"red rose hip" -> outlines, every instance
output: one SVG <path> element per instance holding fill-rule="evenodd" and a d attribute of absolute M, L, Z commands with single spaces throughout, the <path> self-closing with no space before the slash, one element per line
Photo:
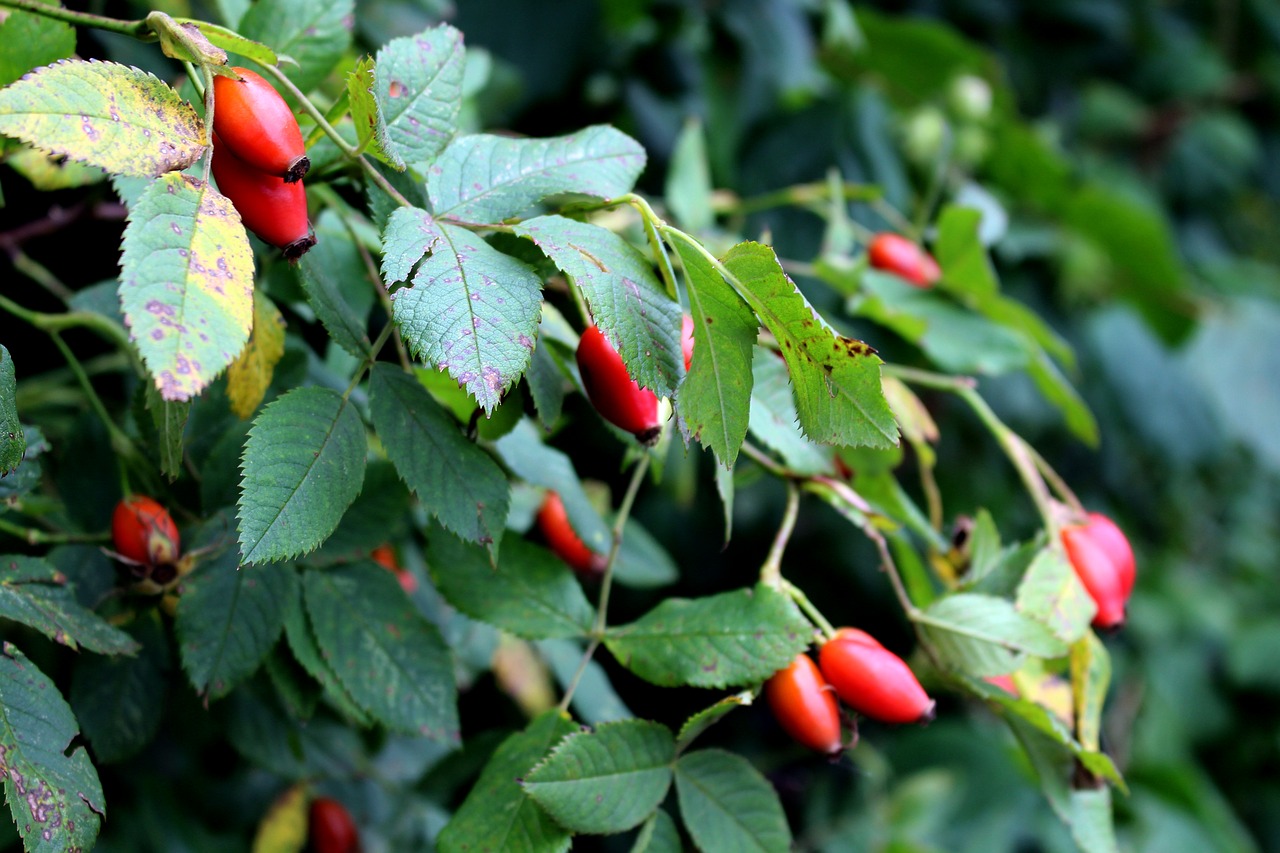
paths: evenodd
<path fill-rule="evenodd" d="M 875 235 L 868 248 L 868 257 L 870 265 L 874 268 L 895 274 L 916 286 L 924 288 L 932 287 L 941 277 L 940 267 L 931 255 L 915 243 L 897 234 L 886 232 Z"/>
<path fill-rule="evenodd" d="M 1062 529 L 1061 537 L 1070 564 L 1096 606 L 1096 612 L 1092 622 L 1093 626 L 1105 630 L 1112 630 L 1122 626 L 1126 617 L 1125 610 L 1127 594 L 1121 572 L 1108 552 L 1093 536 L 1088 525 L 1070 525 Z"/>
<path fill-rule="evenodd" d="M 1108 517 L 1098 512 L 1090 512 L 1085 526 L 1093 540 L 1113 561 L 1120 577 L 1122 588 L 1126 601 L 1131 592 L 1136 578 L 1136 562 L 1132 548 L 1124 532 Z"/>
<path fill-rule="evenodd" d="M 168 511 L 152 498 L 141 495 L 132 495 L 120 501 L 114 509 L 112 521 L 112 533 L 114 549 L 120 555 L 135 563 L 151 567 L 173 564 L 180 554 L 180 540 L 178 531 Z"/>
<path fill-rule="evenodd" d="M 590 549 L 581 539 L 571 526 L 562 500 L 556 491 L 547 491 L 537 515 L 537 522 L 539 529 L 552 551 L 574 570 L 586 576 L 598 576 L 603 573 L 608 560 L 605 556 Z"/>
<path fill-rule="evenodd" d="M 653 392 L 642 388 L 631 378 L 621 357 L 597 327 L 592 324 L 582 333 L 576 354 L 576 359 L 589 400 L 600 415 L 615 426 L 634 435 L 643 444 L 653 444 L 661 432 L 658 398 Z"/>
<path fill-rule="evenodd" d="M 308 836 L 311 850 L 315 853 L 358 853 L 360 847 L 357 829 L 348 810 L 339 801 L 326 797 L 319 797 L 311 803 L 309 814 L 309 831 Z"/>
<path fill-rule="evenodd" d="M 829 755 L 839 754 L 843 747 L 838 705 L 834 693 L 809 655 L 802 653 L 787 667 L 771 676 L 764 686 L 765 697 L 776 719 L 792 738 L 807 748 Z"/>
<path fill-rule="evenodd" d="M 230 200 L 240 215 L 245 227 L 267 243 L 282 249 L 286 258 L 296 259 L 310 249 L 316 242 L 309 225 L 305 192 L 302 182 L 286 183 L 283 179 L 254 168 L 236 156 L 215 132 L 212 169 L 219 191 Z"/>
<path fill-rule="evenodd" d="M 843 702 L 867 717 L 890 723 L 906 723 L 927 722 L 933 718 L 936 703 L 927 694 L 905 662 L 864 632 L 857 629 L 843 628 L 822 646 L 819 657 L 821 672 Z"/>
<path fill-rule="evenodd" d="M 301 179 L 311 166 L 306 156 L 303 138 L 296 118 L 286 102 L 273 86 L 258 74 L 246 68 L 232 67 L 241 80 L 219 75 L 214 77 L 214 129 L 231 152 L 251 166 L 292 183 Z"/>
<path fill-rule="evenodd" d="M 681 341 L 681 347 L 686 371 L 690 369 L 695 342 L 694 329 L 694 323 L 692 317 L 688 314 L 684 314 L 682 318 Z"/>

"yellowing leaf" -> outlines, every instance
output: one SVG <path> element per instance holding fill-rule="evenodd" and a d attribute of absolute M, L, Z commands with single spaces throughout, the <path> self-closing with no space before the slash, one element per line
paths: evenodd
<path fill-rule="evenodd" d="M 277 797 L 260 823 L 253 844 L 252 853 L 300 853 L 304 848 L 307 838 L 307 809 L 308 805 L 305 788 L 301 785 L 293 785 Z"/>
<path fill-rule="evenodd" d="M 251 337 L 244 349 L 228 369 L 228 394 L 232 411 L 242 419 L 249 419 L 259 406 L 272 380 L 274 368 L 284 354 L 284 318 L 268 297 L 259 291 L 254 295 L 254 322 Z"/>

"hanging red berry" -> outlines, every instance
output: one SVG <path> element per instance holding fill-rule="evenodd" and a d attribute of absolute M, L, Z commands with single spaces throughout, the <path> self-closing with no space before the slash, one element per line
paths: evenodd
<path fill-rule="evenodd" d="M 112 533 L 114 548 L 117 553 L 135 563 L 151 568 L 161 565 L 167 566 L 175 563 L 179 557 L 180 541 L 178 530 L 168 511 L 152 498 L 141 495 L 132 495 L 120 501 L 115 508 L 112 520 Z"/>
<path fill-rule="evenodd" d="M 1116 566 L 1125 598 L 1129 597 L 1136 579 L 1136 563 L 1132 548 L 1125 534 L 1115 522 L 1101 513 L 1091 512 L 1088 516 L 1087 528 L 1091 537 L 1108 555 Z"/>
<path fill-rule="evenodd" d="M 632 433 L 642 444 L 653 444 L 661 432 L 658 398 L 653 392 L 642 388 L 631 378 L 621 357 L 597 327 L 592 324 L 582 333 L 576 355 L 576 359 L 589 400 L 601 416 L 624 431 Z"/>
<path fill-rule="evenodd" d="M 863 631 L 844 627 L 822 646 L 819 657 L 821 672 L 843 702 L 867 717 L 890 723 L 906 723 L 927 722 L 933 718 L 936 703 L 927 694 L 905 662 Z"/>
<path fill-rule="evenodd" d="M 370 553 L 370 558 L 375 562 L 393 572 L 405 593 L 411 595 L 416 591 L 418 584 L 416 577 L 409 571 L 401 566 L 398 561 L 393 546 L 384 543 L 373 549 Z"/>
<path fill-rule="evenodd" d="M 280 178 L 254 168 L 236 156 L 215 132 L 212 169 L 219 191 L 232 202 L 246 227 L 265 242 L 282 249 L 286 258 L 293 260 L 306 253 L 316 242 L 309 225 L 305 192 L 302 182 L 287 183 Z"/>
<path fill-rule="evenodd" d="M 1122 626 L 1126 617 L 1127 594 L 1121 572 L 1116 563 L 1106 549 L 1094 538 L 1088 525 L 1079 524 L 1064 527 L 1061 532 L 1061 538 L 1071 565 L 1096 606 L 1096 612 L 1092 622 L 1093 626 L 1105 630 L 1113 630 Z"/>
<path fill-rule="evenodd" d="M 296 118 L 286 102 L 273 86 L 258 74 L 246 68 L 232 67 L 241 80 L 219 75 L 214 78 L 214 129 L 231 152 L 252 167 L 276 176 L 290 183 L 300 180 L 311 166 L 306 156 L 303 138 Z"/>
<path fill-rule="evenodd" d="M 537 522 L 539 529 L 552 551 L 578 573 L 588 576 L 600 576 L 608 563 L 605 556 L 590 549 L 581 539 L 570 524 L 564 504 L 558 493 L 548 490 L 537 514 Z"/>
<path fill-rule="evenodd" d="M 686 371 L 690 369 L 695 342 L 694 331 L 694 323 L 692 317 L 687 313 L 682 316 L 681 347 Z"/>
<path fill-rule="evenodd" d="M 358 834 L 353 818 L 343 804 L 331 798 L 319 797 L 312 801 L 309 813 L 309 829 L 308 836 L 310 848 L 314 853 L 358 853 L 360 847 Z"/>
<path fill-rule="evenodd" d="M 802 653 L 788 666 L 772 675 L 764 686 L 765 697 L 775 717 L 786 732 L 805 747 L 829 755 L 839 754 L 843 747 L 838 705 L 834 693 L 809 655 Z"/>
<path fill-rule="evenodd" d="M 870 265 L 874 268 L 892 273 L 919 287 L 928 288 L 936 284 L 941 277 L 941 271 L 935 259 L 917 244 L 895 233 L 886 232 L 875 235 L 868 248 L 868 257 Z"/>

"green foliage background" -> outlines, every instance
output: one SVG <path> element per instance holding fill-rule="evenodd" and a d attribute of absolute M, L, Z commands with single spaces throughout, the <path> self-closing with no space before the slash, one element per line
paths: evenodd
<path fill-rule="evenodd" d="M 1280 850 L 1280 583 L 1280 169 L 1280 11 L 1264 0 L 1021 2 L 990 0 L 856 4 L 827 0 L 613 1 L 362 0 L 355 6 L 355 41 L 362 52 L 446 19 L 465 34 L 469 55 L 488 57 L 488 82 L 468 104 L 465 125 L 547 137 L 607 122 L 639 139 L 651 158 L 639 184 L 692 228 L 708 213 L 683 194 L 700 179 L 685 122 L 699 119 L 711 185 L 746 199 L 825 179 L 833 166 L 845 181 L 882 187 L 887 201 L 923 226 L 950 200 L 976 208 L 1005 292 L 1038 311 L 1079 356 L 1071 380 L 1096 418 L 1097 447 L 1089 417 L 1050 405 L 1019 359 L 986 329 L 957 337 L 894 335 L 874 305 L 851 317 L 832 273 L 794 276 L 810 302 L 896 363 L 922 360 L 981 375 L 982 395 L 1066 477 L 1088 505 L 1113 515 L 1132 537 L 1140 572 L 1126 630 L 1107 641 L 1115 670 L 1101 737 L 1130 785 L 1113 796 L 1121 848 L 1164 852 Z M 126 665 L 167 713 L 134 708 L 141 731 L 160 731 L 142 756 L 100 768 L 111 811 L 97 850 L 241 850 L 279 782 L 225 750 L 224 728 L 240 753 L 296 779 L 322 766 L 372 834 L 367 847 L 435 836 L 504 733 L 526 722 L 488 673 L 484 637 L 461 667 L 463 752 L 446 755 L 440 745 L 388 734 L 371 768 L 353 765 L 366 751 L 352 729 L 317 723 L 288 745 L 257 737 L 281 711 L 247 689 L 204 711 L 191 691 L 164 688 L 176 668 L 235 666 L 237 661 L 169 660 L 146 622 L 129 630 L 146 651 Z M 805 849 L 911 851 L 1074 850 L 1074 844 L 1037 789 L 1015 742 L 986 710 L 951 697 L 924 730 L 867 725 L 852 759 L 830 767 L 795 748 L 760 707 L 727 715 L 699 744 L 744 754 L 778 789 L 798 844 Z M 708 461 L 673 454 L 659 488 L 643 494 L 635 513 L 684 570 L 670 594 L 696 597 L 751 583 L 785 501 L 776 482 L 740 483 L 728 548 Z M 831 511 L 805 513 L 783 568 L 834 621 L 863 626 L 900 650 L 912 642 L 872 551 Z M 950 396 L 925 396 L 944 429 L 937 468 L 949 518 L 988 508 L 1006 539 L 1027 538 L 1039 523 L 1022 487 L 983 427 Z M 92 418 L 66 419 L 74 442 L 54 476 L 82 499 L 67 511 L 94 530 L 118 495 Z M 836 234 L 819 215 L 791 205 L 752 212 L 739 223 L 747 237 L 766 236 L 782 258 L 813 259 Z M 584 720 L 603 723 L 618 700 L 640 718 L 688 715 L 709 704 L 711 693 L 658 691 L 608 663 L 617 692 L 590 693 Z M 199 486 L 206 506 L 235 502 L 234 447 L 209 446 L 231 423 L 217 385 L 210 404 L 194 409 L 189 452 L 215 469 Z M 616 441 L 582 417 L 556 443 L 574 449 L 578 473 L 622 489 Z M 78 51 L 173 76 L 156 51 L 122 38 L 81 30 Z M 281 27 L 237 0 L 190 7 L 176 0 L 165 11 L 222 21 L 254 36 Z M 372 519 L 406 514 L 394 477 L 371 466 L 353 511 Z M 59 568 L 78 567 L 82 604 L 96 599 L 92 578 L 110 571 L 95 550 L 72 547 L 60 553 Z M 640 588 L 615 601 L 611 622 L 639 618 L 662 597 Z M 317 368 L 315 354 L 294 347 L 277 370 L 281 389 Z M 5 229 L 22 222 L 26 184 L 4 169 Z M 299 589 L 273 597 L 274 625 L 297 629 Z M 854 200 L 849 216 L 870 229 L 895 226 L 879 204 Z M 980 92 L 957 90 L 958 75 L 985 80 L 992 106 L 982 109 Z M 322 280 L 325 219 L 321 243 L 302 270 Z M 130 755 L 133 743 L 94 743 L 99 753 Z M 390 794 L 374 778 L 422 780 Z M 5 325 L 23 393 L 25 362 Z M 108 247 L 119 237 L 103 229 L 83 235 Z M 88 280 L 47 262 L 79 287 Z M 554 640 L 539 647 L 555 667 Z M 412 625 L 438 644 L 432 625 Z"/>

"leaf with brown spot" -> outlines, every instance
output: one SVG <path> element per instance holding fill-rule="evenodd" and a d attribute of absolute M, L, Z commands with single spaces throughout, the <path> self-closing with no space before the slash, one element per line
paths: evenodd
<path fill-rule="evenodd" d="M 17 137 L 45 151 L 94 165 L 116 174 L 151 177 L 188 167 L 205 153 L 204 126 L 192 107 L 163 81 L 141 70 L 114 63 L 96 61 L 64 60 L 31 72 L 0 92 L 0 133 Z"/>
<path fill-rule="evenodd" d="M 422 169 L 430 165 L 456 134 L 462 97 L 465 57 L 462 33 L 447 24 L 440 24 L 415 35 L 391 40 L 378 51 L 372 90 L 380 119 L 385 119 L 376 139 L 388 162 L 403 171 L 406 163 Z M 357 118 L 355 108 L 357 99 L 352 96 L 353 118 Z"/>

